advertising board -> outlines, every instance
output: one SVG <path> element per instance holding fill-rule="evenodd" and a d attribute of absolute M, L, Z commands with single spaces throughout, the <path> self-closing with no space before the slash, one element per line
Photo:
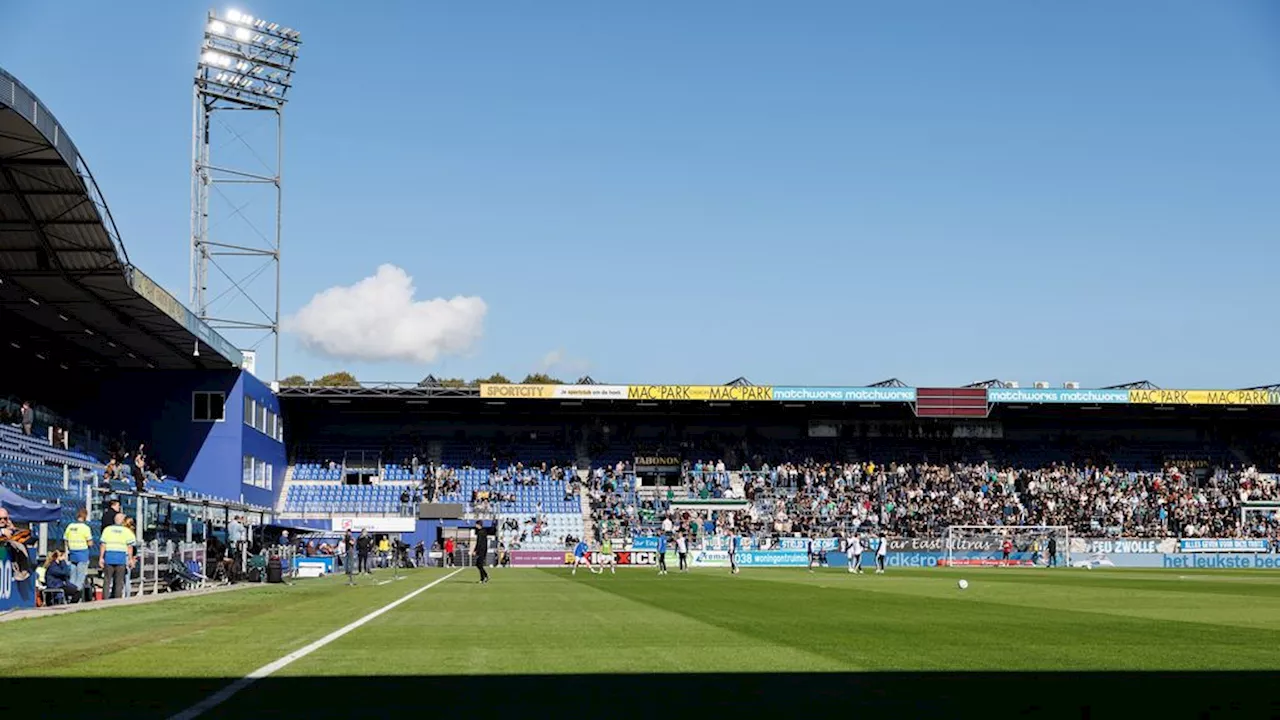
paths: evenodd
<path fill-rule="evenodd" d="M 15 574 L 21 569 L 9 556 L 10 550 L 8 545 L 0 546 L 0 610 L 5 610 L 36 607 L 35 590 L 36 573 L 34 567 L 37 559 L 35 549 L 30 547 L 29 551 L 32 568 L 25 580 L 19 581 L 15 579 Z"/>
<path fill-rule="evenodd" d="M 807 553 L 802 551 L 770 550 L 772 551 L 738 551 L 737 556 L 738 564 L 743 567 L 806 567 L 808 563 Z M 729 567 L 728 551 L 706 550 L 690 552 L 689 559 L 691 567 Z M 668 566 L 673 568 L 678 565 L 678 554 L 669 550 L 666 558 Z"/>
<path fill-rule="evenodd" d="M 815 402 L 910 403 L 916 401 L 916 392 L 915 388 L 871 387 L 774 387 L 772 399 L 776 401 L 799 402 Z"/>
<path fill-rule="evenodd" d="M 1189 553 L 1097 553 L 1082 557 L 1074 557 L 1072 563 L 1074 567 L 1155 568 L 1186 570 L 1206 569 L 1235 570 L 1280 570 L 1280 555 L 1243 553 L 1215 553 L 1211 554 Z"/>
<path fill-rule="evenodd" d="M 572 554 L 562 551 L 544 551 L 514 550 L 510 552 L 511 565 L 519 567 L 548 567 L 561 566 L 572 563 Z"/>
<path fill-rule="evenodd" d="M 331 522 L 333 531 L 344 532 L 348 530 L 354 532 L 397 533 L 413 532 L 416 528 L 416 520 L 411 517 L 334 517 Z"/>
<path fill-rule="evenodd" d="M 645 456 L 636 456 L 633 461 L 634 472 L 644 474 L 648 473 L 667 474 L 680 473 L 682 462 L 678 456 L 670 455 L 647 455 Z"/>
<path fill-rule="evenodd" d="M 784 537 L 778 539 L 777 548 L 781 550 L 785 550 L 802 551 L 807 552 L 809 547 L 809 539 L 805 538 Z M 814 538 L 813 543 L 816 550 L 825 551 L 829 551 L 838 549 L 840 541 L 836 538 Z"/>
<path fill-rule="evenodd" d="M 988 401 L 992 403 L 1015 404 L 1037 404 L 1041 403 L 1060 404 L 1126 404 L 1130 402 L 1129 390 L 1119 389 L 1080 389 L 1058 388 L 989 388 L 987 395 Z"/>
<path fill-rule="evenodd" d="M 655 536 L 637 536 L 632 539 L 631 545 L 631 549 L 636 550 L 645 550 L 656 551 L 658 547 L 658 538 Z"/>
<path fill-rule="evenodd" d="M 1150 554 L 1173 553 L 1178 551 L 1178 544 L 1174 538 L 1154 539 L 1130 538 L 1070 538 L 1070 549 L 1073 554 L 1080 555 L 1088 555 L 1097 553 L 1114 554 L 1112 553 L 1135 554 L 1146 553 Z"/>
<path fill-rule="evenodd" d="M 1180 539 L 1177 544 L 1179 553 L 1237 553 L 1241 552 L 1254 553 L 1267 553 L 1270 549 L 1270 545 L 1267 539 L 1196 538 L 1192 539 Z"/>
<path fill-rule="evenodd" d="M 538 399 L 561 400 L 627 400 L 627 386 L 611 385 L 570 385 L 548 384 L 492 384 L 482 383 L 480 387 L 481 398 L 496 399 Z"/>
<path fill-rule="evenodd" d="M 658 385 L 627 385 L 626 399 L 644 401 L 773 401 L 773 388 L 769 386 L 728 386 Z"/>
<path fill-rule="evenodd" d="M 1280 393 L 1268 390 L 1229 390 L 1225 389 L 1211 390 L 1143 389 L 1145 390 L 1129 390 L 1129 402 L 1133 404 L 1184 405 L 1260 405 L 1277 404 Z"/>
<path fill-rule="evenodd" d="M 904 538 L 896 537 L 890 538 L 889 547 L 891 552 L 907 551 L 911 552 L 928 551 L 941 552 L 945 551 L 950 547 L 958 551 L 981 552 L 997 552 L 1000 547 L 1000 539 L 994 536 L 987 537 L 952 537 L 949 544 L 947 538 Z"/>

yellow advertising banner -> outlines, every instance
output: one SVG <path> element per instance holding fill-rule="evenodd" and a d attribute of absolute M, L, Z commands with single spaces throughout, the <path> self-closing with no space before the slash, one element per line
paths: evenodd
<path fill-rule="evenodd" d="M 1189 405 L 1265 405 L 1277 403 L 1277 394 L 1267 390 L 1170 390 L 1155 389 L 1151 390 L 1129 390 L 1129 402 L 1133 404 Z"/>
<path fill-rule="evenodd" d="M 672 401 L 772 401 L 774 389 L 770 386 L 697 386 L 675 385 L 629 385 L 627 389 L 627 400 Z"/>
<path fill-rule="evenodd" d="M 545 399 L 554 398 L 560 386 L 554 385 L 520 384 L 481 384 L 480 389 L 481 398 L 506 399 Z"/>

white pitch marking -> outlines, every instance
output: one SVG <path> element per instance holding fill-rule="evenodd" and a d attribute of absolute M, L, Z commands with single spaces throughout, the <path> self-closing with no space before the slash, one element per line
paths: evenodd
<path fill-rule="evenodd" d="M 308 645 L 254 671 L 187 709 L 173 716 L 169 720 L 190 720 L 217 706 L 257 680 L 269 676 L 297 660 L 325 646 L 387 612 L 412 599 L 418 595 L 461 572 L 464 568 L 458 568 L 451 573 L 432 582 L 379 609 L 372 612 Z"/>

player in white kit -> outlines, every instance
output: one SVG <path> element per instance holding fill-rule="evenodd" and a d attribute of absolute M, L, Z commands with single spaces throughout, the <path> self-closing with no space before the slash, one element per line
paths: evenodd
<path fill-rule="evenodd" d="M 863 548 L 860 536 L 855 532 L 849 537 L 846 551 L 848 563 L 848 572 L 853 573 L 862 574 L 862 560 Z"/>

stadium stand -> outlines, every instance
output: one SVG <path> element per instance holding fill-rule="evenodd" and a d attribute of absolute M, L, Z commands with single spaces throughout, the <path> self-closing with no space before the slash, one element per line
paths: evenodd
<path fill-rule="evenodd" d="M 810 462 L 737 473 L 686 471 L 677 486 L 641 499 L 627 489 L 629 476 L 608 474 L 592 480 L 589 492 L 592 522 L 598 534 L 614 536 L 653 532 L 665 516 L 697 535 L 708 521 L 717 529 L 733 528 L 760 537 L 827 535 L 874 531 L 884 527 L 896 536 L 939 537 L 948 525 L 1066 525 L 1080 535 L 1099 537 L 1247 537 L 1280 538 L 1280 523 L 1274 515 L 1241 520 L 1242 503 L 1280 500 L 1280 485 L 1276 476 L 1258 472 L 1257 468 L 1219 468 L 1205 475 L 1172 465 L 1155 472 L 1061 466 L 1016 469 L 994 465 L 827 464 Z M 670 501 L 675 498 L 745 498 L 752 503 L 745 513 L 668 512 Z"/>
<path fill-rule="evenodd" d="M 146 442 L 147 499 L 121 498 L 124 512 L 138 521 L 138 540 L 145 553 L 167 544 L 202 545 L 225 521 L 213 517 L 210 507 L 263 509 L 275 500 L 274 468 L 286 467 L 277 399 L 267 386 L 242 369 L 245 355 L 131 262 L 100 188 L 65 128 L 26 86 L 0 69 L 0 284 L 0 368 L 0 484 L 22 498 L 60 507 L 55 522 L 38 512 L 44 530 L 41 545 L 56 549 L 76 510 L 88 502 L 92 533 L 100 532 L 99 490 L 134 490 L 133 463 Z M 15 582 L 16 591 L 0 598 L 0 609 L 35 604 L 34 593 Z M 33 407 L 32 431 L 23 432 L 28 412 L 18 409 L 28 400 Z M 161 464 L 183 482 L 159 478 Z M 150 588 L 161 585 L 153 563 Z M 111 456 L 124 463 L 117 475 Z M 188 511 L 200 505 L 198 522 Z M 171 555 L 151 552 L 154 561 Z"/>

